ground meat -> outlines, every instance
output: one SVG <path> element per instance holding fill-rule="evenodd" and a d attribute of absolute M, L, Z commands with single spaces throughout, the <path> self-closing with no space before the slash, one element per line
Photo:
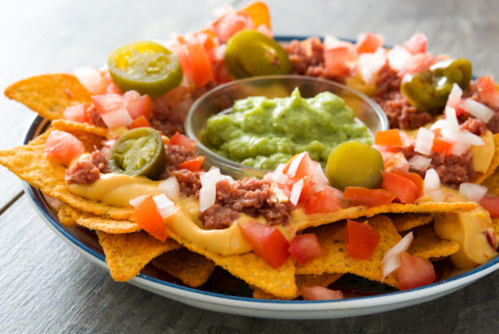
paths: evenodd
<path fill-rule="evenodd" d="M 486 133 L 487 129 L 486 125 L 483 120 L 469 117 L 460 127 L 461 130 L 466 130 L 476 135 L 480 136 Z"/>
<path fill-rule="evenodd" d="M 174 145 L 169 145 L 165 145 L 165 149 L 168 160 L 164 171 L 159 177 L 159 179 L 163 180 L 169 177 L 171 172 L 178 169 L 178 165 L 184 162 L 197 156 L 194 150 L 186 148 L 182 146 Z"/>
<path fill-rule="evenodd" d="M 174 135 L 174 134 L 178 132 L 180 133 L 184 133 L 184 129 L 183 122 L 175 122 L 163 121 L 156 119 L 152 118 L 150 121 L 151 128 L 152 127 L 160 132 L 164 135 L 170 137 Z"/>
<path fill-rule="evenodd" d="M 283 47 L 288 53 L 292 66 L 292 74 L 316 76 L 321 76 L 324 66 L 324 47 L 320 40 L 316 38 L 312 38 L 301 42 L 297 40 L 294 40 L 289 44 Z"/>
<path fill-rule="evenodd" d="M 89 184 L 93 183 L 100 178 L 100 171 L 89 159 L 83 159 L 85 160 L 80 160 L 75 163 L 71 168 L 66 171 L 65 179 L 68 184 Z"/>
<path fill-rule="evenodd" d="M 192 172 L 185 169 L 179 170 L 171 171 L 169 175 L 175 177 L 179 183 L 180 187 L 180 193 L 188 197 L 192 197 L 199 198 L 199 191 L 201 188 L 200 176 L 202 172 Z"/>
<path fill-rule="evenodd" d="M 93 108 L 91 111 L 90 116 L 91 120 L 95 126 L 100 127 L 106 128 L 107 127 L 102 118 L 100 114 L 97 110 L 98 109 Z"/>
<path fill-rule="evenodd" d="M 100 150 L 96 150 L 92 153 L 91 158 L 91 163 L 100 170 L 101 173 L 108 173 L 110 172 L 109 168 L 108 163 L 109 148 L 105 147 L 104 147 Z"/>
<path fill-rule="evenodd" d="M 385 66 L 380 72 L 376 84 L 378 88 L 374 99 L 386 113 L 388 119 L 390 128 L 416 129 L 432 121 L 432 114 L 428 112 L 424 112 L 411 105 L 404 95 L 400 92 L 401 78 L 398 76 L 396 71 L 392 70 L 389 66 Z"/>
<path fill-rule="evenodd" d="M 218 229 L 230 226 L 229 219 L 231 223 L 237 217 L 236 214 L 243 213 L 256 218 L 261 215 L 265 217 L 270 225 L 282 224 L 288 221 L 294 208 L 292 204 L 288 203 L 275 203 L 270 200 L 270 189 L 271 183 L 267 181 L 259 180 L 255 178 L 246 178 L 239 181 L 235 181 L 231 183 L 226 179 L 217 183 L 216 201 L 214 205 L 200 214 L 200 218 L 205 224 L 205 226 Z"/>
<path fill-rule="evenodd" d="M 492 106 L 481 100 L 480 96 L 479 96 L 477 87 L 475 81 L 470 83 L 467 89 L 463 92 L 462 97 L 463 100 L 469 98 L 486 105 L 490 108 L 495 111 L 495 112 L 491 119 L 485 124 L 486 128 L 494 134 L 499 133 L 499 108 L 495 108 Z M 464 112 L 458 117 L 459 123 L 463 123 L 469 119 L 473 119 L 475 117 L 466 112 Z"/>
<path fill-rule="evenodd" d="M 438 152 L 432 151 L 428 157 L 432 159 L 428 169 L 435 169 L 440 177 L 442 184 L 453 187 L 457 187 L 459 184 L 470 181 L 475 172 L 472 165 L 472 154 L 469 148 L 466 152 L 459 156 L 457 155 L 450 155 L 446 156 L 444 152 Z M 399 149 L 404 155 L 407 161 L 419 153 L 414 152 L 415 142 L 413 142 L 410 146 Z M 426 171 L 415 170 L 411 168 L 411 172 L 417 173 L 424 178 Z"/>

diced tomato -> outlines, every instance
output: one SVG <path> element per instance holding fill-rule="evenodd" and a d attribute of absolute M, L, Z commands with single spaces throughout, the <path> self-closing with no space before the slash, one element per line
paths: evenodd
<path fill-rule="evenodd" d="M 151 117 L 152 111 L 152 101 L 148 95 L 140 96 L 139 92 L 133 91 L 129 91 L 124 95 L 125 99 L 125 104 L 128 111 L 133 120 L 137 119 L 141 116 L 144 116 L 148 121 Z"/>
<path fill-rule="evenodd" d="M 403 70 L 399 72 L 398 76 L 402 77 L 409 72 L 410 74 L 427 70 L 431 65 L 435 64 L 438 60 L 436 57 L 430 54 L 422 53 L 417 53 L 419 54 L 412 55 L 407 61 Z"/>
<path fill-rule="evenodd" d="M 343 293 L 338 290 L 332 290 L 324 287 L 318 286 L 302 286 L 300 292 L 304 300 L 332 300 L 343 299 Z"/>
<path fill-rule="evenodd" d="M 487 104 L 493 108 L 499 108 L 499 94 L 496 85 L 493 80 L 492 76 L 487 76 L 478 78 L 476 82 L 477 86 L 478 94 L 483 103 Z"/>
<path fill-rule="evenodd" d="M 400 131 L 397 129 L 390 129 L 392 130 L 380 131 L 376 132 L 375 139 L 375 145 L 387 145 L 391 146 L 400 147 L 404 146 L 404 144 L 400 135 Z"/>
<path fill-rule="evenodd" d="M 366 53 L 374 53 L 378 48 L 382 46 L 383 42 L 383 37 L 369 32 L 366 33 L 361 35 L 360 36 L 357 41 L 356 45 L 357 51 L 359 54 Z"/>
<path fill-rule="evenodd" d="M 175 145 L 182 146 L 189 149 L 194 149 L 197 143 L 196 141 L 189 138 L 177 132 L 175 135 L 170 138 L 170 143 L 171 145 Z"/>
<path fill-rule="evenodd" d="M 88 67 L 79 67 L 74 69 L 74 74 L 82 85 L 88 90 L 90 94 L 94 95 L 103 94 L 106 90 L 109 83 L 104 77 L 99 69 Z"/>
<path fill-rule="evenodd" d="M 314 259 L 325 255 L 326 254 L 324 250 L 320 244 L 318 238 L 314 233 L 307 233 L 309 234 L 296 235 L 293 239 L 289 248 L 289 252 L 303 265 Z"/>
<path fill-rule="evenodd" d="M 142 202 L 135 210 L 132 216 L 133 219 L 142 229 L 155 238 L 163 242 L 167 239 L 167 234 L 164 222 L 157 208 L 152 196 L 149 196 L 142 201 Z"/>
<path fill-rule="evenodd" d="M 348 201 L 355 205 L 359 205 L 372 207 L 385 205 L 389 205 L 394 200 L 396 196 L 389 192 L 385 190 L 381 189 L 369 189 L 361 187 L 346 187 L 343 195 L 343 199 Z"/>
<path fill-rule="evenodd" d="M 250 220 L 243 224 L 238 224 L 244 237 L 255 253 L 275 269 L 279 268 L 290 256 L 288 249 L 290 245 L 282 233 L 277 228 L 263 224 L 253 220 Z"/>
<path fill-rule="evenodd" d="M 425 35 L 421 33 L 416 33 L 416 34 L 412 36 L 409 40 L 404 43 L 403 42 L 403 46 L 409 53 L 413 54 L 424 53 L 426 52 L 427 44 L 427 39 Z"/>
<path fill-rule="evenodd" d="M 436 276 L 434 268 L 432 264 L 429 260 L 416 256 L 412 256 L 405 252 L 400 254 L 401 264 L 396 272 L 398 277 L 400 290 L 407 290 L 427 285 L 432 283 L 436 280 Z"/>
<path fill-rule="evenodd" d="M 400 153 L 395 153 L 388 151 L 384 151 L 386 152 L 381 152 L 383 158 L 385 169 L 385 171 L 390 172 L 394 170 L 402 170 L 408 172 L 409 172 L 410 166 L 408 162 L 403 153 L 399 152 Z"/>
<path fill-rule="evenodd" d="M 44 148 L 44 152 L 51 158 L 63 163 L 68 167 L 71 161 L 81 155 L 85 150 L 84 144 L 75 136 L 67 132 L 55 130 L 51 132 L 47 138 L 46 143 Z"/>
<path fill-rule="evenodd" d="M 382 171 L 383 178 L 382 187 L 385 190 L 395 195 L 397 199 L 401 202 L 405 204 L 413 204 L 418 197 L 419 189 L 417 185 L 413 182 L 407 178 L 393 173 L 389 173 Z"/>
<path fill-rule="evenodd" d="M 242 12 L 239 13 L 231 11 L 226 13 L 212 23 L 211 28 L 215 33 L 218 37 L 221 43 L 225 43 L 234 35 L 238 32 L 244 30 L 249 29 L 253 29 L 254 25 L 253 21 L 248 13 Z"/>
<path fill-rule="evenodd" d="M 203 46 L 197 40 L 193 35 L 188 35 L 185 37 L 186 43 L 184 46 L 189 60 L 192 77 L 193 82 L 196 87 L 201 87 L 205 85 L 213 79 L 213 72 L 209 61 L 208 56 Z"/>
<path fill-rule="evenodd" d="M 113 83 L 110 83 L 107 88 L 104 94 L 104 95 L 108 95 L 115 94 L 123 95 L 123 94 L 119 88 Z"/>
<path fill-rule="evenodd" d="M 387 62 L 387 58 L 385 52 L 381 47 L 374 53 L 366 53 L 360 54 L 357 60 L 356 68 L 358 73 L 366 84 L 375 84 L 378 77 L 379 73 L 384 66 Z"/>
<path fill-rule="evenodd" d="M 295 182 L 304 177 L 307 176 L 311 177 L 313 175 L 315 167 L 317 163 L 312 160 L 308 152 L 303 152 L 298 154 L 291 158 L 283 169 L 283 173 L 287 175 L 291 179 Z"/>
<path fill-rule="evenodd" d="M 183 71 L 184 78 L 188 84 L 193 84 L 192 71 L 188 55 L 183 45 L 185 43 L 185 39 L 181 36 L 177 36 L 176 41 L 168 45 L 168 49 L 177 56 L 180 64 Z"/>
<path fill-rule="evenodd" d="M 260 24 L 255 30 L 259 32 L 272 39 L 273 38 L 273 34 L 271 29 L 264 24 Z"/>
<path fill-rule="evenodd" d="M 346 234 L 345 238 L 346 246 L 349 256 L 353 258 L 357 258 L 367 260 L 371 258 L 378 245 L 380 240 L 380 236 L 378 232 L 374 228 L 369 225 L 361 223 L 348 219 L 347 222 Z"/>
<path fill-rule="evenodd" d="M 140 116 L 134 120 L 130 126 L 131 129 L 139 128 L 144 127 L 151 127 L 150 123 L 149 122 L 144 115 L 142 115 Z"/>
<path fill-rule="evenodd" d="M 240 13 L 244 13 L 248 15 L 252 20 L 255 28 L 261 25 L 265 25 L 269 29 L 271 29 L 271 20 L 268 6 L 264 2 L 256 1 L 249 4 L 238 11 Z"/>
<path fill-rule="evenodd" d="M 424 181 L 422 177 L 419 174 L 415 173 L 411 173 L 400 170 L 395 170 L 390 173 L 395 174 L 404 177 L 411 181 L 418 187 L 417 198 L 418 198 L 424 195 Z"/>
<path fill-rule="evenodd" d="M 322 213 L 333 212 L 337 211 L 341 209 L 340 202 L 338 195 L 336 190 L 328 186 L 323 190 L 316 193 L 308 198 L 304 203 L 304 210 L 305 214 Z"/>
<path fill-rule="evenodd" d="M 441 137 L 437 136 L 435 136 L 433 143 L 432 150 L 436 152 L 444 152 L 446 156 L 451 155 L 452 153 L 453 143 L 450 142 Z"/>
<path fill-rule="evenodd" d="M 324 43 L 325 46 L 324 51 L 324 60 L 326 72 L 329 76 L 345 76 L 349 73 L 350 69 L 349 61 L 352 55 L 352 54 L 356 52 L 355 46 L 349 42 L 337 40 L 336 38 L 327 36 Z"/>
<path fill-rule="evenodd" d="M 89 113 L 87 112 L 88 104 L 81 104 L 79 105 L 66 107 L 66 108 L 63 112 L 64 119 L 69 120 L 74 122 L 85 123 L 91 123 L 91 119 Z"/>
<path fill-rule="evenodd" d="M 488 196 L 486 195 L 481 199 L 479 204 L 486 210 L 489 212 L 491 218 L 498 218 L 499 216 L 499 198 L 497 197 Z"/>
<path fill-rule="evenodd" d="M 100 114 L 104 122 L 108 128 L 113 128 L 121 126 L 128 126 L 134 121 L 130 116 L 125 103 L 125 99 L 122 95 L 114 94 L 112 95 L 100 95 L 92 96 L 93 104 L 94 102 L 95 107 Z"/>
<path fill-rule="evenodd" d="M 234 78 L 227 68 L 224 62 L 213 66 L 214 74 L 214 79 L 218 85 L 229 82 L 234 80 Z"/>
<path fill-rule="evenodd" d="M 198 156 L 198 157 L 190 159 L 178 165 L 178 168 L 181 169 L 186 169 L 192 171 L 190 172 L 194 172 L 199 171 L 205 159 L 206 158 L 202 156 Z"/>

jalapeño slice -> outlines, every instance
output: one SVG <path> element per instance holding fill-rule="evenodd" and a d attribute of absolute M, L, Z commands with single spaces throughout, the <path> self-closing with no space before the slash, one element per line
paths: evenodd
<path fill-rule="evenodd" d="M 159 133 L 155 130 L 151 128 L 137 128 L 127 132 L 119 138 L 111 148 L 108 159 L 111 172 L 119 174 L 125 174 L 131 176 L 146 176 L 152 178 L 159 175 L 165 168 L 167 160 L 163 142 Z"/>
<path fill-rule="evenodd" d="M 291 64 L 287 52 L 275 41 L 256 31 L 249 30 L 245 30 L 236 34 L 228 41 L 225 53 L 225 63 L 231 74 L 238 78 L 243 78 L 255 76 L 286 74 L 291 73 Z"/>
<path fill-rule="evenodd" d="M 177 86 L 182 82 L 183 76 L 182 69 L 176 56 L 167 49 L 158 43 L 146 41 L 128 44 L 119 48 L 112 52 L 108 59 L 108 68 L 114 82 L 121 91 L 125 92 L 131 90 L 136 90 L 142 95 L 147 94 L 151 97 L 157 97 L 163 95 Z"/>

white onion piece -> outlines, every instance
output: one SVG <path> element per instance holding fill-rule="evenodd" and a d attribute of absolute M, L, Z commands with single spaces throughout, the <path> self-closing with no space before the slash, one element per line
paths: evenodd
<path fill-rule="evenodd" d="M 448 123 L 446 119 L 440 119 L 434 123 L 430 128 L 430 130 L 441 129 L 447 126 Z"/>
<path fill-rule="evenodd" d="M 273 172 L 269 173 L 268 173 L 262 178 L 266 181 L 272 181 L 280 184 L 284 184 L 287 180 L 287 175 L 283 174 L 283 170 L 285 166 L 285 164 L 279 164 Z"/>
<path fill-rule="evenodd" d="M 411 141 L 408 136 L 407 133 L 403 132 L 404 131 L 399 131 L 399 135 L 402 143 L 402 147 L 406 147 L 410 145 L 411 143 Z"/>
<path fill-rule="evenodd" d="M 387 251 L 384 256 L 382 260 L 383 280 L 390 274 L 400 266 L 400 254 L 406 251 L 410 246 L 414 238 L 412 230 L 399 242 L 394 246 Z"/>
<path fill-rule="evenodd" d="M 107 113 L 102 113 L 100 114 L 104 122 L 109 129 L 113 129 L 121 126 L 125 126 L 126 127 L 130 125 L 133 121 L 133 120 L 130 116 L 128 111 L 124 106 L 123 108 L 117 109 Z"/>
<path fill-rule="evenodd" d="M 395 45 L 387 54 L 388 63 L 390 67 L 396 71 L 400 71 L 405 68 L 405 66 L 411 55 L 405 48 L 399 45 Z"/>
<path fill-rule="evenodd" d="M 328 50 L 337 46 L 340 42 L 340 40 L 334 36 L 330 35 L 326 35 L 324 39 L 324 47 L 327 51 Z"/>
<path fill-rule="evenodd" d="M 414 169 L 420 171 L 426 171 L 428 168 L 432 160 L 431 158 L 427 158 L 420 155 L 416 155 L 413 157 L 408 161 L 410 166 Z"/>
<path fill-rule="evenodd" d="M 233 184 L 235 181 L 231 176 L 227 175 L 221 175 L 221 179 L 224 180 L 226 180 L 230 183 L 228 184 Z"/>
<path fill-rule="evenodd" d="M 289 200 L 293 205 L 297 205 L 298 202 L 301 195 L 301 194 L 303 187 L 304 184 L 303 179 L 301 179 L 293 185 L 290 196 Z"/>
<path fill-rule="evenodd" d="M 444 138 L 447 138 L 460 143 L 479 146 L 484 145 L 484 142 L 482 138 L 469 132 L 465 131 L 457 131 L 447 128 L 443 129 L 442 129 L 441 133 Z"/>
<path fill-rule="evenodd" d="M 142 195 L 140 196 L 139 196 L 130 200 L 129 203 L 131 205 L 136 208 L 137 207 L 149 196 L 145 195 Z"/>
<path fill-rule="evenodd" d="M 200 212 L 204 211 L 214 204 L 216 199 L 216 185 L 221 179 L 221 174 L 219 168 L 214 168 L 209 171 L 201 175 L 200 179 L 202 187 L 201 187 L 199 195 L 200 208 Z"/>
<path fill-rule="evenodd" d="M 324 173 L 320 164 L 317 164 L 315 168 L 314 167 L 314 172 L 311 181 L 314 182 L 313 190 L 316 192 L 319 192 L 325 189 L 329 184 L 329 182 Z"/>
<path fill-rule="evenodd" d="M 461 101 L 461 97 L 463 92 L 459 85 L 456 83 L 454 83 L 451 91 L 448 97 L 448 99 L 446 105 L 450 107 L 455 108 L 459 105 Z"/>
<path fill-rule="evenodd" d="M 307 152 L 303 152 L 293 158 L 289 167 L 286 174 L 290 177 L 294 177 L 303 158 Z"/>
<path fill-rule="evenodd" d="M 460 186 L 459 191 L 462 196 L 471 201 L 473 201 L 479 203 L 481 199 L 485 196 L 488 190 L 488 188 L 484 186 L 478 184 L 470 183 L 461 183 Z"/>
<path fill-rule="evenodd" d="M 466 111 L 470 114 L 478 118 L 483 120 L 486 124 L 494 114 L 494 111 L 488 107 L 483 104 L 476 101 L 468 98 L 460 105 L 461 108 Z"/>
<path fill-rule="evenodd" d="M 58 199 L 51 197 L 47 195 L 43 194 L 43 196 L 46 201 L 49 205 L 51 207 L 56 210 L 58 210 L 61 203 Z"/>
<path fill-rule="evenodd" d="M 471 145 L 462 143 L 455 143 L 451 149 L 451 154 L 460 156 L 464 154 L 469 148 L 470 150 Z"/>
<path fill-rule="evenodd" d="M 387 60 L 384 48 L 380 46 L 375 53 L 363 53 L 358 57 L 357 62 L 357 66 L 363 80 L 367 84 L 371 84 L 375 83 L 378 74 L 382 67 L 386 64 Z"/>
<path fill-rule="evenodd" d="M 430 169 L 426 171 L 426 173 L 424 181 L 424 188 L 427 189 L 438 189 L 441 187 L 441 183 L 440 178 L 438 174 L 435 169 Z"/>
<path fill-rule="evenodd" d="M 180 188 L 178 180 L 173 176 L 172 176 L 167 179 L 159 183 L 159 187 L 160 191 L 164 194 L 170 199 L 174 201 L 178 201 L 180 194 Z"/>
<path fill-rule="evenodd" d="M 164 220 L 176 212 L 175 204 L 163 194 L 159 194 L 161 195 L 154 196 L 153 199 L 160 214 Z"/>
<path fill-rule="evenodd" d="M 416 139 L 414 151 L 425 155 L 429 155 L 431 152 L 433 145 L 433 141 L 435 137 L 435 136 L 434 132 L 425 128 L 421 127 L 418 132 L 417 138 Z"/>
<path fill-rule="evenodd" d="M 73 72 L 76 77 L 81 84 L 93 95 L 97 95 L 104 94 L 108 86 L 108 82 L 102 77 L 101 72 L 97 69 L 90 67 L 76 67 Z"/>
<path fill-rule="evenodd" d="M 445 194 L 443 190 L 441 189 L 424 189 L 424 193 L 432 198 L 433 201 L 438 202 L 443 202 L 445 198 Z"/>
<path fill-rule="evenodd" d="M 445 114 L 447 122 L 445 127 L 452 130 L 459 131 L 460 129 L 459 123 L 457 119 L 456 112 L 454 108 L 450 107 L 447 106 L 445 109 Z"/>

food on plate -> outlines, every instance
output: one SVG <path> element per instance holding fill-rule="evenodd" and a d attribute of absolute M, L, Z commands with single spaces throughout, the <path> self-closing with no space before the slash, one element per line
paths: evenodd
<path fill-rule="evenodd" d="M 21 81 L 7 88 L 5 95 L 21 102 L 52 121 L 48 130 L 24 146 L 0 151 L 0 163 L 41 191 L 65 228 L 86 228 L 96 232 L 114 280 L 129 281 L 150 263 L 190 287 L 202 288 L 219 267 L 246 283 L 255 298 L 321 300 L 349 298 L 349 292 L 341 289 L 341 275 L 354 275 L 402 290 L 423 286 L 448 277 L 441 273 L 441 263 L 451 263 L 458 269 L 469 269 L 497 257 L 499 186 L 499 137 L 495 119 L 499 105 L 499 96 L 491 76 L 471 80 L 471 66 L 467 60 L 451 60 L 426 53 L 426 37 L 418 33 L 401 46 L 384 50 L 382 36 L 365 33 L 355 44 L 328 37 L 324 44 L 317 38 L 285 45 L 287 56 L 273 42 L 267 6 L 259 1 L 239 10 L 228 9 L 205 29 L 160 45 L 148 42 L 132 44 L 119 49 L 110 57 L 107 69 L 79 68 L 74 75 L 44 75 Z M 373 146 L 366 128 L 354 121 L 354 116 L 341 100 L 327 92 L 306 101 L 296 90 L 288 100 L 255 98 L 237 102 L 232 113 L 243 120 L 237 127 L 227 115 L 204 132 L 213 145 L 231 131 L 239 138 L 250 124 L 264 142 L 254 146 L 255 140 L 238 141 L 231 150 L 248 151 L 272 148 L 268 133 L 281 132 L 281 139 L 318 135 L 304 143 L 278 143 L 285 152 L 275 150 L 238 160 L 271 169 L 262 179 L 250 178 L 235 180 L 216 168 L 204 169 L 204 158 L 196 153 L 196 141 L 181 134 L 183 118 L 191 103 L 204 91 L 240 76 L 269 74 L 286 69 L 288 56 L 293 74 L 320 76 L 339 81 L 375 96 L 388 115 L 392 129 L 374 134 Z M 241 47 L 255 43 L 248 54 L 255 58 L 255 64 L 234 56 Z M 333 124 L 342 131 L 334 134 L 322 127 Z M 248 109 L 258 117 L 244 116 L 238 109 Z M 408 133 L 395 128 L 417 128 L 417 133 Z M 315 116 L 304 122 L 304 109 Z M 337 115 L 333 118 L 325 109 L 332 106 Z M 441 112 L 443 119 L 431 118 Z"/>
<path fill-rule="evenodd" d="M 354 112 L 345 103 L 343 99 L 330 92 L 323 92 L 312 98 L 302 98 L 299 90 L 295 89 L 290 97 L 269 99 L 262 97 L 249 97 L 235 102 L 229 113 L 224 112 L 211 116 L 207 121 L 201 135 L 202 141 L 212 150 L 223 157 L 247 166 L 272 170 L 282 163 L 286 163 L 292 156 L 301 152 L 307 151 L 314 160 L 320 162 L 325 169 L 327 160 L 332 149 L 343 142 L 353 140 L 371 144 L 372 139 L 366 126 L 356 121 Z"/>

